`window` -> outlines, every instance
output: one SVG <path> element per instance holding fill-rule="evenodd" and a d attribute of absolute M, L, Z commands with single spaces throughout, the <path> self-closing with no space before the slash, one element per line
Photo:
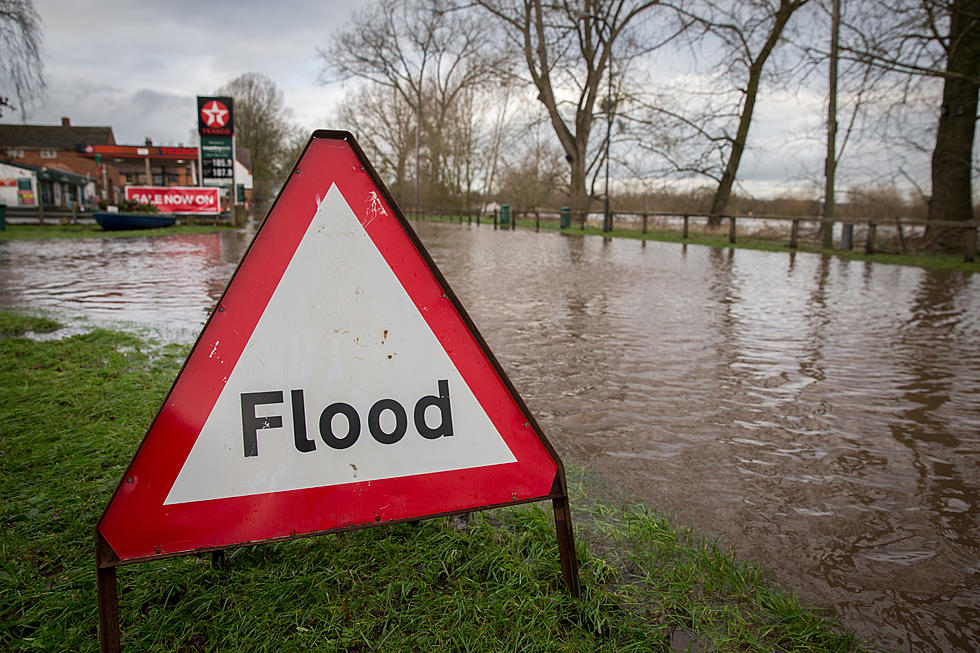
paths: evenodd
<path fill-rule="evenodd" d="M 12 159 L 18 159 L 24 157 L 24 151 L 21 149 L 7 149 L 7 156 Z"/>
<path fill-rule="evenodd" d="M 57 151 L 52 149 L 43 149 L 39 152 L 42 159 L 53 159 L 57 158 Z"/>
<path fill-rule="evenodd" d="M 166 177 L 167 185 L 178 185 L 178 178 L 177 174 L 167 173 Z"/>

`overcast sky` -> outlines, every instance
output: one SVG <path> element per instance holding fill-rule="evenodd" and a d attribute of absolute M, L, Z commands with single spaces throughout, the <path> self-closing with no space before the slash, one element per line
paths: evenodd
<path fill-rule="evenodd" d="M 34 0 L 43 22 L 45 74 L 48 87 L 43 102 L 28 114 L 29 124 L 56 124 L 66 115 L 74 125 L 111 126 L 118 144 L 141 144 L 148 137 L 156 144 L 172 145 L 192 142 L 191 130 L 196 130 L 196 96 L 212 94 L 219 86 L 246 72 L 260 72 L 277 83 L 300 126 L 311 129 L 323 127 L 341 90 L 339 85 L 324 86 L 317 83 L 316 47 L 326 45 L 333 30 L 344 23 L 358 2 L 354 0 L 278 1 L 244 0 L 168 0 L 152 3 L 133 0 Z"/>
<path fill-rule="evenodd" d="M 30 124 L 56 124 L 66 115 L 74 125 L 111 126 L 118 144 L 143 144 L 145 137 L 160 145 L 193 144 L 196 127 L 196 95 L 210 95 L 220 86 L 246 72 L 258 72 L 271 78 L 281 89 L 297 123 L 305 129 L 345 127 L 328 122 L 344 89 L 339 83 L 325 86 L 317 82 L 320 70 L 315 50 L 328 44 L 333 33 L 343 27 L 355 10 L 365 3 L 354 0 L 209 0 L 167 0 L 152 3 L 141 0 L 34 0 L 44 25 L 45 97 L 26 116 Z M 812 189 L 822 185 L 824 93 L 770 94 L 761 94 L 739 178 L 744 189 L 759 196 L 770 196 L 788 188 Z M 3 121 L 18 121 L 19 114 L 6 114 Z"/>

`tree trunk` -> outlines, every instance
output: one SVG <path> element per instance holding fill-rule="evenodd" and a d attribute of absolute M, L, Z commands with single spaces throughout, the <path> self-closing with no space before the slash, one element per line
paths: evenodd
<path fill-rule="evenodd" d="M 732 149 L 721 179 L 715 193 L 710 211 L 709 225 L 715 226 L 719 225 L 729 202 L 732 189 L 746 144 L 747 138 L 753 115 L 762 73 L 768 58 L 776 46 L 783 31 L 792 14 L 808 0 L 781 0 L 779 8 L 775 14 L 774 22 L 763 46 L 755 59 L 750 59 L 749 77 L 745 90 L 745 98 L 742 108 L 737 132 L 732 144 Z"/>
<path fill-rule="evenodd" d="M 572 210 L 572 216 L 581 220 L 583 228 L 587 218 L 590 201 L 586 185 L 587 176 L 585 167 L 584 156 L 575 156 L 570 163 L 570 207 Z"/>
<path fill-rule="evenodd" d="M 932 158 L 932 196 L 929 206 L 929 220 L 969 220 L 973 218 L 973 208 L 971 188 L 973 147 L 977 112 L 980 68 L 980 0 L 954 0 L 952 7 L 949 47 L 942 102 L 935 146 Z M 928 234 L 935 246 L 942 249 L 959 250 L 963 244 L 962 230 L 929 228 Z"/>
<path fill-rule="evenodd" d="M 754 109 L 762 67 L 753 65 L 750 71 L 749 82 L 736 136 L 732 144 L 732 149 L 721 179 L 714 195 L 710 211 L 709 225 L 714 226 L 720 225 L 721 216 L 725 211 L 729 202 L 732 188 L 746 143 Z"/>

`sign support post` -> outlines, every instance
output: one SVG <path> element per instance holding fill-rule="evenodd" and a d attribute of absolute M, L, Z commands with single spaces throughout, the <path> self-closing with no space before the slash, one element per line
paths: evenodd
<path fill-rule="evenodd" d="M 552 500 L 555 519 L 557 539 L 563 578 L 568 593 L 574 598 L 578 598 L 580 594 L 577 558 L 575 548 L 570 507 L 566 490 L 562 495 Z M 561 483 L 564 489 L 564 478 Z"/>
<path fill-rule="evenodd" d="M 121 651 L 116 566 L 107 564 L 103 558 L 107 551 L 108 547 L 101 535 L 96 531 L 95 544 L 97 583 L 100 648 L 103 653 L 117 653 Z"/>

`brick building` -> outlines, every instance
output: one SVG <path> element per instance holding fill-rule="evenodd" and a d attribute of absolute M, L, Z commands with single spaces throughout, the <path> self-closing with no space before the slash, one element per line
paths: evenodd
<path fill-rule="evenodd" d="M 112 197 L 112 189 L 121 187 L 118 171 L 111 166 L 100 167 L 95 161 L 82 155 L 81 149 L 88 144 L 114 145 L 115 141 L 111 127 L 72 126 L 67 116 L 57 125 L 0 124 L 0 161 L 35 169 L 46 174 L 39 174 L 37 196 L 45 205 L 63 205 L 66 197 L 73 195 L 64 191 L 58 184 L 69 183 L 63 180 L 89 179 L 95 183 L 86 184 L 91 195 L 85 198 L 86 203 L 94 204 L 97 200 L 96 189 L 108 189 L 107 197 Z"/>
<path fill-rule="evenodd" d="M 65 207 L 71 198 L 87 206 L 95 206 L 100 200 L 117 205 L 125 196 L 125 186 L 196 186 L 200 183 L 198 167 L 198 147 L 154 146 L 148 138 L 144 145 L 120 145 L 116 143 L 111 127 L 72 126 L 68 117 L 63 117 L 60 125 L 0 124 L 0 162 L 35 171 L 31 178 L 36 186 L 29 191 L 45 206 Z M 239 147 L 235 169 L 238 202 L 249 204 L 251 198 L 251 168 L 248 150 Z M 27 173 L 10 168 L 0 182 L 24 186 Z M 27 195 L 22 193 L 17 196 L 22 204 Z"/>

